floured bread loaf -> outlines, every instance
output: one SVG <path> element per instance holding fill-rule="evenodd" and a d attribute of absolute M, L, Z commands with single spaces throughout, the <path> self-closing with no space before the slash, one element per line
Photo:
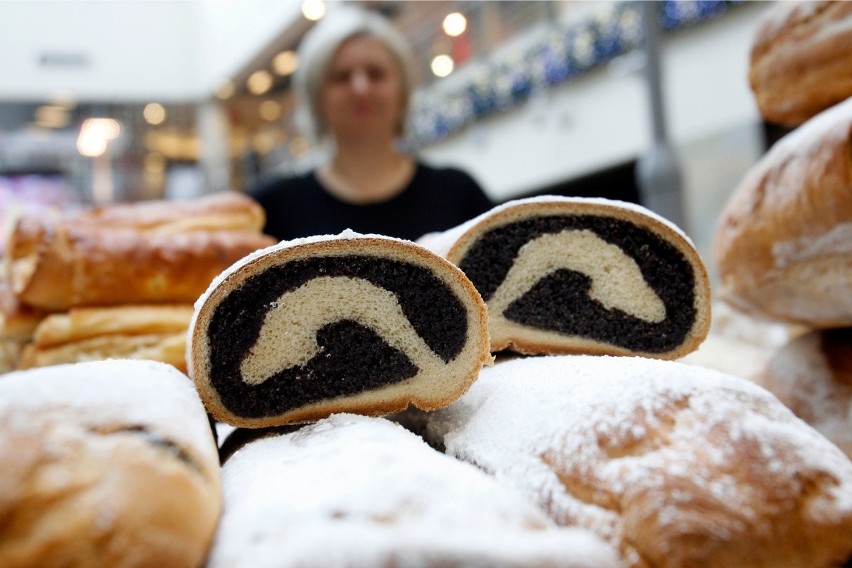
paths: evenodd
<path fill-rule="evenodd" d="M 759 317 L 818 328 L 852 326 L 852 181 L 852 102 L 851 98 L 815 117 L 780 140 L 752 167 L 731 196 L 721 214 L 716 232 L 714 250 L 719 276 L 718 297 L 742 311 Z"/>
<path fill-rule="evenodd" d="M 5 568 L 79 566 L 195 568 L 201 566 L 214 535 L 221 504 L 219 463 L 207 416 L 190 381 L 171 366 L 156 362 L 114 360 L 54 366 L 0 376 L 0 566 Z"/>
<path fill-rule="evenodd" d="M 755 380 L 774 394 L 797 415 L 807 422 L 833 442 L 852 459 L 852 329 L 815 330 L 797 338 L 778 350 Z"/>
<path fill-rule="evenodd" d="M 42 320 L 34 331 L 32 341 L 24 347 L 19 363 L 20 369 L 59 364 L 115 358 L 152 360 L 170 364 L 186 373 L 186 344 L 187 330 L 194 311 L 191 305 L 155 305 L 127 305 L 98 308 L 73 308 L 68 312 L 49 315 Z"/>
<path fill-rule="evenodd" d="M 620 567 L 615 550 L 586 530 L 559 528 L 536 506 L 472 467 L 434 451 L 415 435 L 384 419 L 350 415 L 336 415 L 290 434 L 258 439 L 238 450 L 223 465 L 224 512 L 207 567 L 212 568 L 282 568 L 302 566 L 338 566 L 371 568 L 381 566 L 451 567 Z"/>
<path fill-rule="evenodd" d="M 706 336 L 710 325 L 709 283 L 705 267 L 690 241 L 674 226 L 640 206 L 611 200 L 549 196 L 511 201 L 444 233 L 425 235 L 419 242 L 450 260 L 464 271 L 487 302 L 492 352 L 508 349 L 527 354 L 547 353 L 634 354 L 667 359 L 676 358 L 694 350 Z"/>
<path fill-rule="evenodd" d="M 428 438 L 451 455 L 474 464 L 517 488 L 544 507 L 560 525 L 587 527 L 619 548 L 628 567 L 714 567 L 722 568 L 781 567 L 829 568 L 844 565 L 852 556 L 852 463 L 838 448 L 798 418 L 768 392 L 746 380 L 681 363 L 634 357 L 554 356 L 510 360 L 485 369 L 467 394 L 448 408 L 428 414 Z"/>
<path fill-rule="evenodd" d="M 808 0 L 796 2 L 790 1 L 778 2 L 767 12 L 757 29 L 750 56 L 749 80 L 759 111 L 768 122 L 791 127 L 801 124 L 823 110 L 852 96 L 852 3 L 843 1 L 827 1 Z"/>
<path fill-rule="evenodd" d="M 376 236 L 349 234 L 286 241 L 245 258 L 221 274 L 199 299 L 189 333 L 189 371 L 210 413 L 218 420 L 237 426 L 258 427 L 316 420 L 338 411 L 378 415 L 399 411 L 411 404 L 427 410 L 447 405 L 463 393 L 476 378 L 481 366 L 490 362 L 485 304 L 471 284 L 455 266 L 411 242 Z"/>

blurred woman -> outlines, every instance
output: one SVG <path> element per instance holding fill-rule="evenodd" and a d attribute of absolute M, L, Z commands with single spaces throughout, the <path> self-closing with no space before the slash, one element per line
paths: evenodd
<path fill-rule="evenodd" d="M 435 168 L 401 150 L 399 142 L 404 136 L 414 79 L 409 46 L 399 32 L 378 13 L 342 6 L 327 16 L 307 34 L 299 49 L 299 68 L 294 77 L 294 89 L 297 99 L 296 119 L 304 132 L 315 142 L 328 144 L 330 152 L 326 161 L 306 174 L 267 180 L 249 192 L 265 209 L 267 216 L 265 232 L 282 240 L 318 234 L 335 234 L 346 229 L 414 240 L 426 233 L 450 228 L 489 209 L 493 205 L 477 182 L 465 172 L 456 168 Z"/>

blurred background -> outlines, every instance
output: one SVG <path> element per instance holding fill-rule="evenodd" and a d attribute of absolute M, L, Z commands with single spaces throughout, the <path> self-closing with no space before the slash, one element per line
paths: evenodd
<path fill-rule="evenodd" d="M 544 193 L 609 197 L 647 203 L 655 198 L 642 183 L 672 184 L 664 198 L 681 204 L 669 215 L 689 233 L 702 253 L 708 254 L 717 213 L 748 167 L 764 152 L 773 135 L 757 114 L 747 79 L 749 51 L 757 21 L 772 3 L 693 0 L 654 2 L 616 1 L 387 1 L 357 2 L 388 15 L 414 44 L 419 67 L 410 146 L 431 163 L 459 165 L 475 176 L 495 202 Z M 299 64 L 294 50 L 311 25 L 343 2 L 316 0 L 4 0 L 0 8 L 0 219 L 16 210 L 64 208 L 100 203 L 154 199 L 183 199 L 227 189 L 241 191 L 269 172 L 299 171 L 312 165 L 312 148 L 293 126 L 289 78 Z M 659 161 L 661 147 L 669 160 Z"/>

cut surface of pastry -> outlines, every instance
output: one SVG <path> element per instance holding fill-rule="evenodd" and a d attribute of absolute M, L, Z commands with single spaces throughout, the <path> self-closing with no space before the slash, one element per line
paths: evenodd
<path fill-rule="evenodd" d="M 457 267 L 420 246 L 402 240 L 348 233 L 336 236 L 322 236 L 281 243 L 244 258 L 220 275 L 199 299 L 191 326 L 187 357 L 191 375 L 209 411 L 216 419 L 236 426 L 259 427 L 316 420 L 336 411 L 380 415 L 405 409 L 409 403 L 426 410 L 445 406 L 462 394 L 476 378 L 482 365 L 490 363 L 486 308 L 477 291 Z"/>
<path fill-rule="evenodd" d="M 83 566 L 196 568 L 202 565 L 214 535 L 221 507 L 220 470 L 217 449 L 203 406 L 190 380 L 170 365 L 149 361 L 110 360 L 48 367 L 10 373 L 0 377 L 0 462 L 0 565 L 10 568 L 41 566 Z"/>
<path fill-rule="evenodd" d="M 460 267 L 480 292 L 488 307 L 492 352 L 507 349 L 527 354 L 550 353 L 634 354 L 672 359 L 694 350 L 706 336 L 710 325 L 709 283 L 705 267 L 691 242 L 678 228 L 640 206 L 611 200 L 549 196 L 511 201 L 444 233 L 424 236 L 420 242 Z"/>
<path fill-rule="evenodd" d="M 558 527 L 540 508 L 475 468 L 433 450 L 418 437 L 386 419 L 337 414 L 289 434 L 260 438 L 241 447 L 223 465 L 224 512 L 207 567 L 212 568 L 282 568 L 306 566 L 374 567 L 378 566 L 459 567 L 517 567 L 604 568 L 620 566 L 616 550 L 588 531 Z"/>
<path fill-rule="evenodd" d="M 836 446 L 798 418 L 768 392 L 747 380 L 699 367 L 647 358 L 571 355 L 513 359 L 483 370 L 474 386 L 452 406 L 427 414 L 426 436 L 430 443 L 518 488 L 550 513 L 559 524 L 586 527 L 618 547 L 628 567 L 838 567 L 852 558 L 852 463 Z"/>

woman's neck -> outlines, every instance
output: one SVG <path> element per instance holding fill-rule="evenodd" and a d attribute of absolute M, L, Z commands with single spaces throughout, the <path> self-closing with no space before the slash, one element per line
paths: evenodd
<path fill-rule="evenodd" d="M 380 202 L 391 198 L 403 191 L 414 173 L 415 163 L 412 158 L 397 151 L 392 142 L 379 144 L 369 144 L 363 143 L 338 145 L 334 154 L 328 164 L 319 168 L 318 175 L 325 188 L 333 195 L 344 201 L 359 204 Z"/>

